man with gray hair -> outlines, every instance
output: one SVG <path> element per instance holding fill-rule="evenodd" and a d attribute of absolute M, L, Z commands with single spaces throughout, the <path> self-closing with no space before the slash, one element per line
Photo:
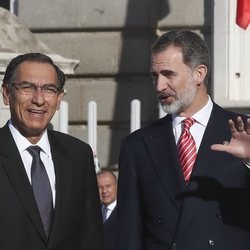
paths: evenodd
<path fill-rule="evenodd" d="M 119 163 L 118 198 L 117 212 L 118 224 L 118 250 L 207 250 L 212 248 L 220 250 L 250 249 L 250 118 L 223 109 L 213 102 L 207 92 L 210 68 L 209 50 L 201 37 L 195 33 L 187 30 L 174 30 L 162 35 L 154 44 L 152 48 L 151 73 L 155 86 L 156 93 L 163 110 L 168 114 L 161 119 L 147 126 L 136 131 L 125 138 L 121 147 Z"/>

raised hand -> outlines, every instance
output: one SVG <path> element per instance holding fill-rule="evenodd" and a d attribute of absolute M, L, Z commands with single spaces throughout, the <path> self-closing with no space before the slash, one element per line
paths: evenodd
<path fill-rule="evenodd" d="M 228 122 L 230 131 L 232 136 L 230 142 L 224 141 L 223 144 L 215 144 L 211 146 L 211 149 L 217 151 L 221 151 L 226 152 L 239 158 L 243 160 L 248 164 L 250 164 L 250 118 L 248 118 L 245 124 L 240 116 L 239 115 L 234 123 L 234 121 L 230 119 Z"/>

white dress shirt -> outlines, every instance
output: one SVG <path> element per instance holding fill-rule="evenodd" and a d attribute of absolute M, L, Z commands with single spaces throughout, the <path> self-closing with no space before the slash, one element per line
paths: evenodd
<path fill-rule="evenodd" d="M 191 117 L 197 121 L 191 126 L 190 130 L 190 134 L 191 133 L 195 141 L 196 147 L 197 152 L 199 148 L 207 125 L 210 117 L 213 106 L 213 104 L 210 97 L 208 95 L 208 101 L 206 105 L 200 110 Z M 174 134 L 176 143 L 177 144 L 182 132 L 182 126 L 181 122 L 187 117 L 182 117 L 175 115 L 173 115 L 173 122 L 172 120 Z"/>
<path fill-rule="evenodd" d="M 50 183 L 52 191 L 53 203 L 54 208 L 55 206 L 55 197 L 56 193 L 55 186 L 55 177 L 54 166 L 51 153 L 50 146 L 48 138 L 47 131 L 45 131 L 38 143 L 36 145 L 40 147 L 42 149 L 40 154 L 41 158 L 42 161 L 44 165 L 49 178 Z M 10 130 L 18 149 L 24 165 L 28 178 L 31 184 L 31 171 L 32 157 L 28 151 L 27 152 L 27 148 L 30 146 L 36 146 L 32 144 L 12 125 L 11 121 L 9 121 L 8 125 Z"/>
<path fill-rule="evenodd" d="M 201 142 L 202 139 L 211 114 L 213 106 L 213 102 L 212 102 L 210 97 L 208 95 L 208 101 L 206 105 L 199 111 L 192 116 L 196 121 L 191 127 L 190 129 L 190 133 L 191 133 L 195 141 L 196 147 L 196 151 L 198 152 Z M 177 144 L 182 132 L 182 126 L 181 122 L 187 117 L 182 117 L 175 115 L 173 115 L 173 122 L 172 120 L 174 134 L 176 143 Z M 243 160 L 243 164 L 249 169 L 250 169 L 250 164 L 249 164 L 244 161 Z"/>
<path fill-rule="evenodd" d="M 116 206 L 117 202 L 117 200 L 115 200 L 115 201 L 107 206 L 107 210 L 108 209 L 106 218 L 107 220 Z"/>

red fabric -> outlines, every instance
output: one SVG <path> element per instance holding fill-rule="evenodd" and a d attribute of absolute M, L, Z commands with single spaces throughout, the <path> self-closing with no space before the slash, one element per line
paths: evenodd
<path fill-rule="evenodd" d="M 250 0 L 237 0 L 237 9 L 236 22 L 241 28 L 246 29 L 248 26 L 250 22 Z"/>
<path fill-rule="evenodd" d="M 190 127 L 194 124 L 195 120 L 194 119 L 190 117 L 191 118 L 186 118 L 183 122 L 183 128 L 182 133 L 179 140 L 178 146 L 179 158 L 182 169 L 183 175 L 186 182 L 188 184 L 197 155 L 196 150 L 196 146 L 193 137 L 190 132 Z"/>

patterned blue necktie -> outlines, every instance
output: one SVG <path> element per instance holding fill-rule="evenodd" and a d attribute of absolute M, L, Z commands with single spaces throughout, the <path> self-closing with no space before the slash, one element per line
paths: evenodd
<path fill-rule="evenodd" d="M 49 236 L 51 223 L 53 214 L 52 192 L 48 176 L 44 165 L 42 161 L 41 162 L 40 154 L 41 148 L 38 146 L 31 146 L 27 148 L 27 150 L 31 155 L 33 159 L 32 161 L 31 170 L 31 180 L 33 191 L 38 208 L 47 238 Z"/>
<path fill-rule="evenodd" d="M 107 215 L 108 209 L 104 204 L 102 207 L 102 213 L 103 221 L 103 225 L 105 223 L 107 219 Z"/>

